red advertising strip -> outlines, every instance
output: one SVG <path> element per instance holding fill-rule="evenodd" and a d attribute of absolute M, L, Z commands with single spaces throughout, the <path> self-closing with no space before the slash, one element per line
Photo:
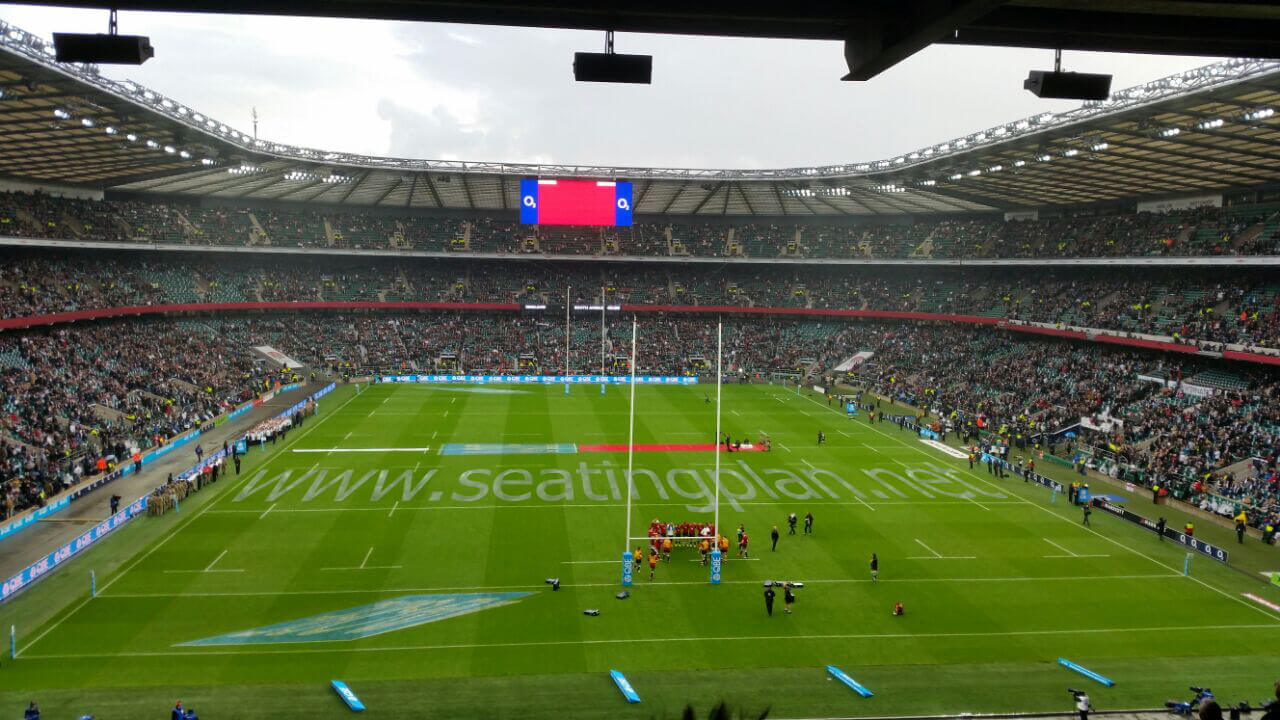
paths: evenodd
<path fill-rule="evenodd" d="M 648 445 L 634 445 L 634 452 L 712 452 L 719 446 L 708 444 L 648 444 Z M 585 445 L 579 444 L 577 448 L 579 453 L 592 452 L 621 453 L 628 451 L 628 446 L 624 444 L 605 444 Z M 749 448 L 744 447 L 741 451 L 763 451 L 762 447 L 753 446 Z"/>
<path fill-rule="evenodd" d="M 868 310 L 766 307 L 714 306 L 640 305 L 622 305 L 622 312 L 647 313 L 661 312 L 672 313 L 705 314 L 760 315 L 808 317 L 868 318 L 943 321 L 987 325 L 996 325 L 1003 322 L 1003 318 L 966 315 L 950 315 L 933 313 Z"/>
<path fill-rule="evenodd" d="M 1102 333 L 1096 333 L 1091 336 L 1092 340 L 1096 342 L 1167 351 L 1193 354 L 1200 352 L 1200 348 L 1196 345 L 1119 336 Z"/>
<path fill-rule="evenodd" d="M 1087 334 L 1082 331 L 1053 328 L 1032 325 L 1010 324 L 1000 325 L 1004 329 L 1019 332 L 1082 340 L 1088 340 Z"/>
<path fill-rule="evenodd" d="M 1224 359 L 1266 364 L 1280 365 L 1280 355 L 1266 355 L 1258 353 L 1245 352 L 1241 351 L 1223 351 L 1221 354 Z"/>

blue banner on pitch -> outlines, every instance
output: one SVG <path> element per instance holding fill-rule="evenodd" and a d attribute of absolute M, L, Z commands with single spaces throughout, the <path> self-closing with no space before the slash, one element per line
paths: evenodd
<path fill-rule="evenodd" d="M 500 593 L 474 593 L 402 596 L 362 606 L 333 611 L 285 622 L 184 642 L 179 646 L 208 646 L 352 641 L 511 604 L 532 593 L 526 592 L 504 592 Z"/>
<path fill-rule="evenodd" d="M 352 711 L 359 712 L 365 710 L 365 706 L 348 686 L 344 682 L 337 680 L 331 680 L 332 686 L 343 701 Z"/>
<path fill-rule="evenodd" d="M 640 703 L 640 698 L 624 675 L 617 670 L 611 669 L 609 674 L 628 703 Z"/>
<path fill-rule="evenodd" d="M 838 667 L 828 665 L 827 670 L 830 675 L 852 689 L 862 697 L 872 697 L 873 693 L 848 675 Z"/>
<path fill-rule="evenodd" d="M 1079 673 L 1108 687 L 1112 687 L 1116 683 L 1108 678 L 1081 666 L 1064 658 L 1059 658 L 1058 661 L 1061 665 Z"/>

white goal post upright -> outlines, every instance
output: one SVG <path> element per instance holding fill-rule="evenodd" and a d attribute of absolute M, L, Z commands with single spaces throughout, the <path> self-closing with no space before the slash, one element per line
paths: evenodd
<path fill-rule="evenodd" d="M 719 522 L 719 501 L 721 452 L 719 446 L 721 435 L 721 363 L 722 341 L 722 322 L 718 322 L 717 331 L 716 387 L 717 391 L 716 405 L 715 434 L 715 442 L 713 446 L 714 458 L 714 484 L 715 488 L 714 505 L 714 525 L 717 535 L 721 534 Z"/>
<path fill-rule="evenodd" d="M 713 526 L 715 530 L 713 540 L 715 545 L 710 554 L 710 585 L 720 585 L 722 561 L 718 540 L 722 534 L 719 520 L 720 506 L 719 499 L 721 451 L 719 445 L 721 437 L 721 416 L 722 338 L 723 322 L 719 319 L 717 327 L 716 387 L 717 391 L 715 419 L 716 432 L 713 444 L 714 462 L 714 507 Z"/>
<path fill-rule="evenodd" d="M 571 286 L 566 288 L 566 319 L 565 352 L 563 367 L 563 377 L 565 385 L 565 394 L 569 395 L 569 366 L 570 344 L 570 300 Z"/>
<path fill-rule="evenodd" d="M 625 475 L 627 487 L 624 545 L 621 556 L 621 585 L 629 587 L 633 582 L 633 569 L 630 542 L 651 541 L 650 537 L 633 537 L 631 532 L 632 522 L 634 451 L 634 433 L 636 378 L 637 369 L 638 325 L 637 319 L 633 314 L 630 371 L 630 404 L 629 408 L 627 469 Z M 711 539 L 713 544 L 710 553 L 710 584 L 718 586 L 721 582 L 722 557 L 718 544 L 720 533 L 719 515 L 720 507 L 720 471 L 721 465 L 720 446 L 722 390 L 723 322 L 719 321 L 717 327 L 716 384 L 715 429 L 716 435 L 712 444 L 715 455 L 714 470 L 713 525 L 716 531 Z"/>
<path fill-rule="evenodd" d="M 633 315 L 633 325 L 630 368 L 631 372 L 630 383 L 630 392 L 627 469 L 625 476 L 627 489 L 626 515 L 624 545 L 622 552 L 622 584 L 629 587 L 632 583 L 631 571 L 632 567 L 628 549 L 632 538 L 630 529 L 631 525 L 633 477 L 634 432 L 637 345 L 637 320 Z"/>
<path fill-rule="evenodd" d="M 606 374 L 605 368 L 606 360 L 606 328 L 605 305 L 605 287 L 601 286 L 601 300 L 601 368 L 600 373 L 602 380 L 600 388 L 602 396 L 605 393 L 605 382 L 603 379 Z"/>

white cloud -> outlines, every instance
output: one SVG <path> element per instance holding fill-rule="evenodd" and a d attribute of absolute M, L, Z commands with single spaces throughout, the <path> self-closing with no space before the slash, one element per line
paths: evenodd
<path fill-rule="evenodd" d="M 840 83 L 845 68 L 839 43 L 619 34 L 617 51 L 654 54 L 653 86 L 574 83 L 570 70 L 574 50 L 600 50 L 603 35 L 594 32 L 329 19 L 165 14 L 122 12 L 121 32 L 151 35 L 158 56 L 143 66 L 104 68 L 110 77 L 134 79 L 240 130 L 251 132 L 251 109 L 257 107 L 263 138 L 325 149 L 422 158 L 693 167 L 782 167 L 886 158 L 1035 113 L 1067 109 L 1072 103 L 1043 101 L 1020 89 L 1027 70 L 1051 67 L 1050 52 L 946 46 L 931 47 L 866 83 Z M 1114 72 L 1116 90 L 1210 62 L 1203 58 L 1067 53 L 1063 63 L 1069 70 Z M 53 30 L 99 32 L 106 26 L 106 12 L 0 5 L 4 20 L 47 37 Z"/>

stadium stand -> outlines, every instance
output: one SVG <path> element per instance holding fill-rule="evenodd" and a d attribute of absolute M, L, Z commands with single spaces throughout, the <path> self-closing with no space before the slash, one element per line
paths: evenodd
<path fill-rule="evenodd" d="M 818 374 L 852 352 L 871 350 L 874 359 L 858 368 L 851 380 L 883 395 L 935 413 L 960 428 L 980 417 L 1021 450 L 1057 445 L 1053 435 L 1086 417 L 1115 416 L 1126 419 L 1125 433 L 1094 440 L 1111 451 L 1113 465 L 1128 481 L 1169 484 L 1191 501 L 1218 489 L 1249 509 L 1255 525 L 1275 510 L 1274 450 L 1280 428 L 1280 380 L 1268 370 L 1221 370 L 1197 360 L 1175 361 L 1143 351 L 1092 348 L 987 329 L 939 324 L 855 323 L 776 319 L 734 319 L 726 327 L 726 370 L 743 378 L 767 378 L 771 373 Z M 330 373 L 434 369 L 442 356 L 453 356 L 466 372 L 521 373 L 520 358 L 531 357 L 548 370 L 563 367 L 563 335 L 559 326 L 536 317 L 448 312 L 440 314 L 314 315 L 261 315 L 193 320 L 129 319 L 0 335 L 5 414 L 0 429 L 6 446 L 3 471 L 17 510 L 91 474 L 97 456 L 123 454 L 122 446 L 147 447 L 208 419 L 247 396 L 262 379 L 247 348 L 269 342 L 313 367 Z M 641 319 L 639 363 L 651 373 L 681 374 L 698 372 L 695 358 L 715 357 L 715 324 L 699 318 L 648 316 Z M 595 323 L 582 322 L 571 339 L 569 369 L 593 370 L 600 361 L 600 333 Z M 606 329 L 607 355 L 629 355 L 629 336 L 615 320 Z M 1175 376 L 1216 388 L 1210 396 L 1188 396 L 1177 379 L 1171 388 L 1149 379 Z M 1230 478 L 1218 469 L 1257 457 L 1257 475 Z"/>
<path fill-rule="evenodd" d="M 467 311 L 466 303 L 544 303 L 570 292 L 573 302 L 618 302 L 668 308 L 673 314 L 642 314 L 640 364 L 654 373 L 694 373 L 705 369 L 696 361 L 714 352 L 713 323 L 680 313 L 680 306 L 880 310 L 932 313 L 939 319 L 981 316 L 1042 324 L 1047 329 L 1079 327 L 1266 348 L 1280 344 L 1280 288 L 1268 271 L 1234 272 L 1229 284 L 1215 271 L 987 269 L 958 272 L 939 269 L 902 274 L 800 266 L 781 273 L 728 263 L 711 272 L 685 266 L 479 261 L 465 259 L 425 264 L 394 259 L 303 258 L 286 267 L 263 256 L 135 256 L 86 251 L 10 250 L 0 263 L 0 294 L 6 319 L 169 303 L 417 301 L 462 303 L 455 310 L 423 314 L 205 314 L 195 318 L 156 317 L 53 325 L 0 333 L 0 375 L 3 385 L 3 477 L 14 512 L 95 473 L 97 458 L 155 444 L 246 398 L 263 378 L 247 348 L 269 343 L 328 373 L 440 367 L 441 357 L 452 356 L 461 370 L 489 373 L 522 372 L 521 357 L 552 371 L 566 364 L 560 326 L 535 317 Z M 822 373 L 859 349 L 874 353 L 850 380 L 963 425 L 979 416 L 1024 448 L 1088 417 L 1123 419 L 1122 434 L 1087 432 L 1091 462 L 1134 483 L 1159 483 L 1214 512 L 1244 508 L 1255 525 L 1274 515 L 1276 499 L 1275 450 L 1280 433 L 1280 382 L 1270 369 L 1127 349 L 1099 348 L 970 325 L 782 318 L 776 315 L 728 321 L 726 349 L 730 372 L 747 377 Z M 596 369 L 601 349 L 598 325 L 586 320 L 571 337 L 569 367 Z M 606 355 L 626 357 L 629 339 L 613 319 L 606 329 Z M 954 240 L 971 230 L 962 223 L 934 233 Z"/>
<path fill-rule="evenodd" d="M 74 240 L 157 242 L 183 244 L 321 247 L 579 255 L 619 254 L 646 256 L 680 254 L 709 257 L 918 258 L 1144 257 L 1155 256 L 1237 256 L 1275 253 L 1280 245 L 1280 209 L 1270 206 L 1051 218 L 1006 222 L 998 217 L 834 224 L 811 223 L 788 225 L 747 222 L 733 224 L 643 223 L 605 233 L 598 227 L 530 227 L 491 218 L 464 220 L 423 216 L 279 209 L 186 206 L 140 201 L 89 201 L 60 198 L 41 193 L 0 193 L 0 235 Z M 616 253 L 605 247 L 605 240 L 616 241 Z"/>
<path fill-rule="evenodd" d="M 543 302 L 563 298 L 566 288 L 577 288 L 575 300 L 599 302 L 601 288 L 612 288 L 613 299 L 634 304 L 899 311 L 1002 318 L 1058 328 L 1079 327 L 1261 349 L 1280 349 L 1280 286 L 1267 271 L 1234 272 L 1228 285 L 1217 270 L 1043 270 L 1038 268 L 973 270 L 921 269 L 909 274 L 888 275 L 873 268 L 837 269 L 803 265 L 780 272 L 729 263 L 709 271 L 682 265 L 605 267 L 571 262 L 517 263 L 461 259 L 424 265 L 399 259 L 371 259 L 354 264 L 343 257 L 306 257 L 285 266 L 263 257 L 217 258 L 188 256 L 140 261 L 117 255 L 26 250 L 0 253 L 0 297 L 5 318 L 32 317 L 84 310 L 177 303 L 305 301 L 402 301 L 498 303 Z"/>

